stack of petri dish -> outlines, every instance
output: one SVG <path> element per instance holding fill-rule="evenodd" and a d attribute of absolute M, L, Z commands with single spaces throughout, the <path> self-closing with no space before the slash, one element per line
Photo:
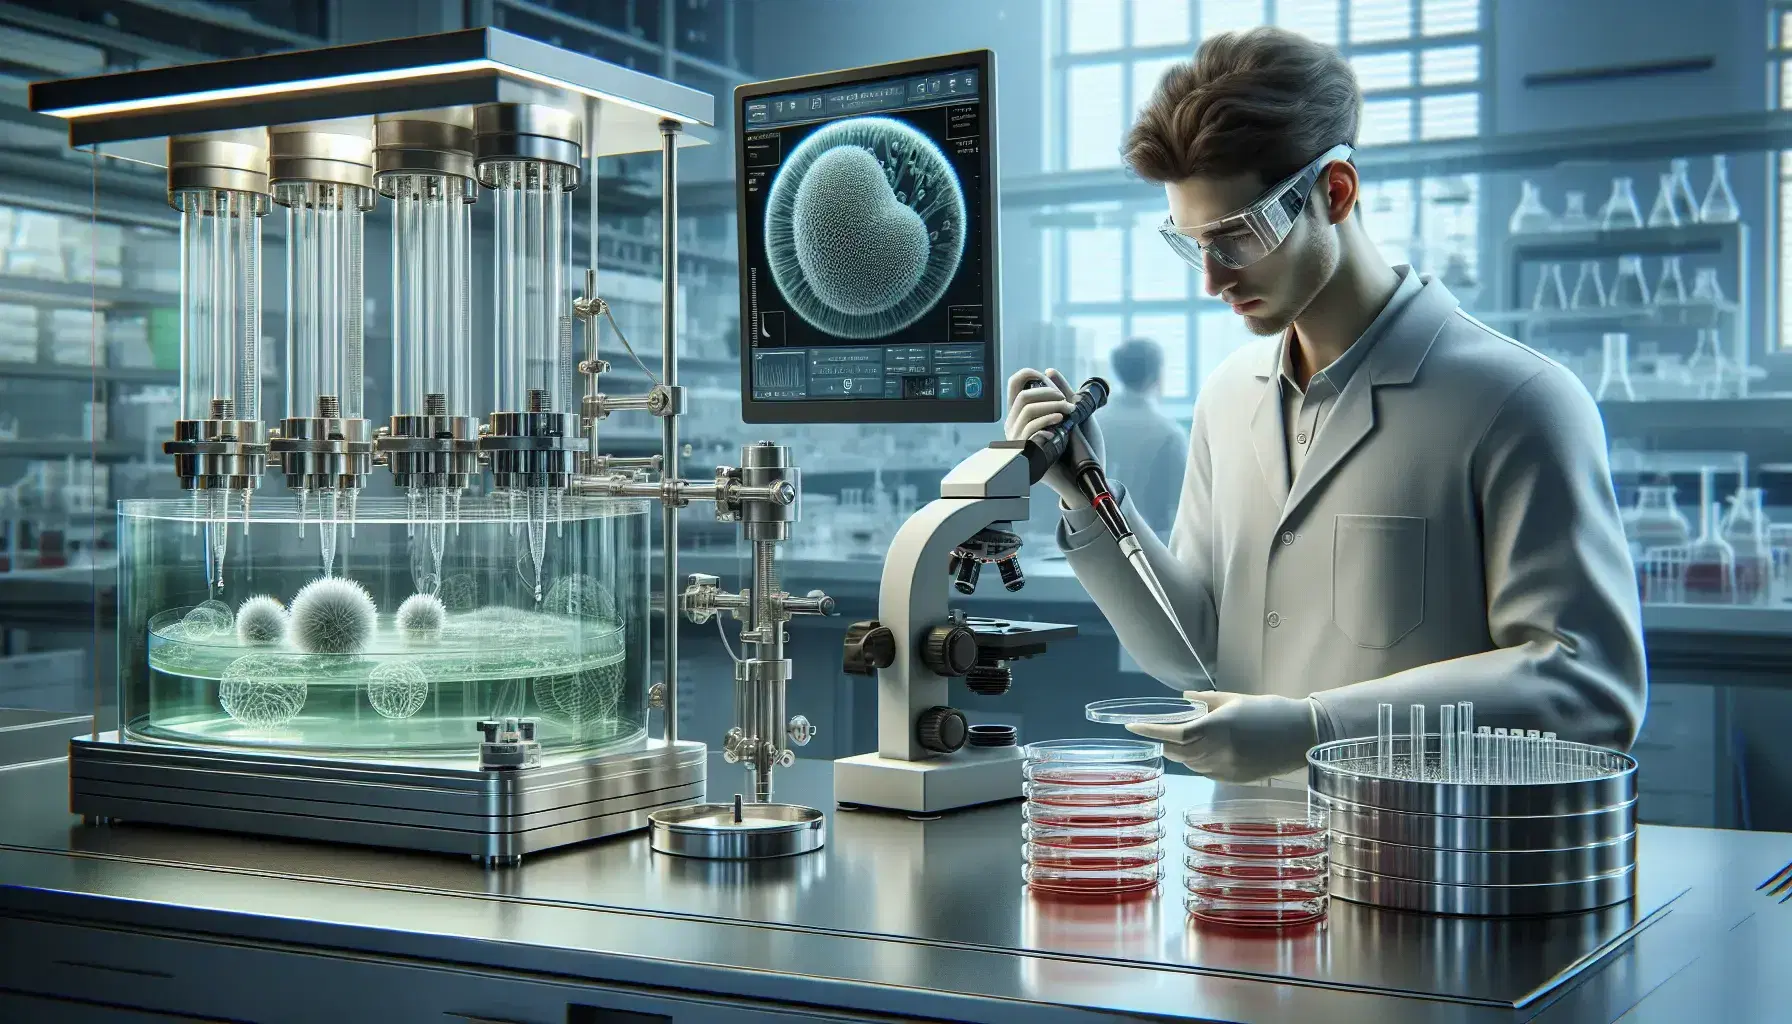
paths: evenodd
<path fill-rule="evenodd" d="M 1192 917 L 1208 923 L 1236 927 L 1287 927 L 1315 922 L 1326 915 L 1328 904 L 1329 860 L 1327 812 L 1299 801 L 1255 799 L 1227 801 L 1185 812 L 1185 904 Z"/>
<path fill-rule="evenodd" d="M 1034 892 L 1070 897 L 1114 897 L 1150 892 L 1162 878 L 1162 751 L 1160 743 L 1129 739 L 1064 739 L 1029 744 L 1024 748 L 1023 876 Z"/>

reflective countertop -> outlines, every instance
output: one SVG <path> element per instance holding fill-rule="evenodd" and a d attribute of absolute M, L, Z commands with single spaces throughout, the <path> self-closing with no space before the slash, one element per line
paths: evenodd
<path fill-rule="evenodd" d="M 834 810 L 829 763 L 804 760 L 777 775 L 777 798 L 829 810 L 829 843 L 818 853 L 754 864 L 693 861 L 652 853 L 641 833 L 530 857 L 520 867 L 487 872 L 467 860 L 129 825 L 87 828 L 66 812 L 63 762 L 0 770 L 0 906 L 42 908 L 62 900 L 128 901 L 136 913 L 156 904 L 235 935 L 257 916 L 316 927 L 387 928 L 396 948 L 416 949 L 449 936 L 522 945 L 521 962 L 533 963 L 547 950 L 650 956 L 773 972 L 1110 1012 L 1207 1015 L 1228 1020 L 1276 1019 L 1296 1006 L 1421 1007 L 1426 1019 L 1558 1019 L 1615 1019 L 1767 904 L 1752 886 L 1792 858 L 1792 836 L 1644 826 L 1640 831 L 1639 897 L 1632 903 L 1592 913 L 1520 920 L 1453 918 L 1379 910 L 1334 900 L 1327 921 L 1303 930 L 1266 934 L 1213 930 L 1188 920 L 1182 906 L 1181 811 L 1219 798 L 1266 794 L 1185 777 L 1168 778 L 1165 880 L 1150 898 L 1116 903 L 1063 902 L 1034 896 L 1021 882 L 1019 803 L 1008 802 L 922 820 L 885 812 Z M 747 782 L 741 770 L 712 759 L 709 795 L 724 800 Z"/>

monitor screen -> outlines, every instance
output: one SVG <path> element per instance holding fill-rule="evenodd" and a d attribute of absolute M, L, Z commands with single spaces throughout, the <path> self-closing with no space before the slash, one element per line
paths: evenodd
<path fill-rule="evenodd" d="M 736 89 L 741 298 L 743 415 L 746 422 L 966 422 L 994 420 L 998 406 L 992 85 L 993 53 L 973 52 L 746 86 Z"/>

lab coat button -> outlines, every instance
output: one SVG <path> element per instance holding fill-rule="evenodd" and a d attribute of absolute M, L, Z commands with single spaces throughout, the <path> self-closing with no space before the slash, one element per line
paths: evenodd
<path fill-rule="evenodd" d="M 1267 625 L 1272 628 L 1279 626 L 1280 622 L 1280 617 L 1278 613 L 1271 611 L 1267 616 Z"/>
<path fill-rule="evenodd" d="M 1281 541 L 1284 546 L 1289 546 L 1294 542 L 1295 536 L 1292 531 L 1285 531 L 1281 536 Z"/>
<path fill-rule="evenodd" d="M 1307 435 L 1304 431 L 1296 434 L 1296 440 L 1298 444 L 1305 445 L 1307 442 Z"/>

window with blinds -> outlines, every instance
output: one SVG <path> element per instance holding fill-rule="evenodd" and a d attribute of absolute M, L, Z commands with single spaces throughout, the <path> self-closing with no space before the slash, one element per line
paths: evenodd
<path fill-rule="evenodd" d="M 1053 0 L 1053 68 L 1046 161 L 1056 171 L 1088 171 L 1120 167 L 1123 135 L 1167 68 L 1189 58 L 1201 39 L 1271 23 L 1338 47 L 1357 75 L 1366 99 L 1358 142 L 1367 147 L 1476 136 L 1482 131 L 1484 0 Z M 1166 348 L 1166 397 L 1187 397 L 1224 355 L 1250 339 L 1235 315 L 1190 301 L 1203 295 L 1199 275 L 1171 257 L 1155 234 L 1163 209 L 1130 210 L 1114 205 L 1066 210 L 1071 226 L 1048 228 L 1047 316 L 1079 328 L 1080 373 L 1101 371 L 1113 346 L 1130 336 L 1150 336 Z M 1377 181 L 1365 184 L 1361 211 L 1371 236 L 1392 263 L 1409 262 L 1457 286 L 1478 277 L 1478 177 Z"/>
<path fill-rule="evenodd" d="M 1792 149 L 1775 154 L 1773 160 L 1777 182 L 1774 264 L 1777 276 L 1774 300 L 1770 307 L 1775 313 L 1775 346 L 1782 350 L 1792 350 Z M 1792 0 L 1771 0 L 1772 28 L 1772 49 L 1769 54 L 1772 86 L 1769 106 L 1792 111 Z"/>

